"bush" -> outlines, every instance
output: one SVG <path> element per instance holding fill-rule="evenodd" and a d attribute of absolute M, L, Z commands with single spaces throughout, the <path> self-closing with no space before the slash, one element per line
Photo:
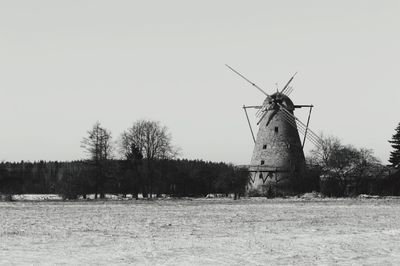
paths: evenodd
<path fill-rule="evenodd" d="M 342 187 L 339 180 L 334 178 L 326 178 L 328 179 L 321 180 L 320 187 L 320 192 L 324 195 L 330 197 L 339 197 L 344 196 Z"/>
<path fill-rule="evenodd" d="M 13 201 L 12 196 L 11 194 L 0 194 L 0 201 L 9 201 L 7 202 Z"/>

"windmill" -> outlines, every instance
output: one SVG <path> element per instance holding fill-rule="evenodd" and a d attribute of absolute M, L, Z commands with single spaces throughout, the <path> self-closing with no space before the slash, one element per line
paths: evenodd
<path fill-rule="evenodd" d="M 244 106 L 243 107 L 250 130 L 252 138 L 255 144 L 250 164 L 247 169 L 251 172 L 251 176 L 247 191 L 255 191 L 259 193 L 290 194 L 300 190 L 305 173 L 306 167 L 304 154 L 303 150 L 306 139 L 316 146 L 320 146 L 321 140 L 309 127 L 310 118 L 313 105 L 295 105 L 289 97 L 293 89 L 290 85 L 296 74 L 293 75 L 282 89 L 270 95 L 264 90 L 228 65 L 225 65 L 231 70 L 264 94 L 265 98 L 262 105 Z M 247 109 L 256 109 L 257 124 L 259 128 L 255 137 L 250 121 Z M 294 115 L 294 110 L 298 108 L 309 108 L 307 123 L 304 123 Z M 300 140 L 299 131 L 303 136 L 303 141 Z"/>

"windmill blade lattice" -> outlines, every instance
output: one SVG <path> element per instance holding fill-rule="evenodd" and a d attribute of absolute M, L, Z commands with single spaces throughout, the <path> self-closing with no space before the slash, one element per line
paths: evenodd
<path fill-rule="evenodd" d="M 279 107 L 280 105 L 280 110 L 282 110 L 284 114 L 284 117 L 288 118 L 288 122 L 294 126 L 292 122 L 291 123 L 292 119 L 294 119 L 299 130 L 304 135 L 306 135 L 307 139 L 311 142 L 317 147 L 320 147 L 323 141 L 322 140 L 319 136 L 303 123 L 303 122 L 290 112 L 282 105 L 278 103 Z"/>
<path fill-rule="evenodd" d="M 317 147 L 320 147 L 322 142 L 321 138 L 315 133 L 299 119 L 290 112 L 280 103 L 275 100 L 267 93 L 264 90 L 237 71 L 228 65 L 226 65 L 229 69 L 241 77 L 264 94 L 264 95 L 268 96 L 267 97 L 262 106 L 256 113 L 256 117 L 259 118 L 257 125 L 259 125 L 264 118 L 268 112 L 268 110 L 272 104 L 276 104 L 280 107 L 279 110 L 282 110 L 284 114 L 284 118 L 286 118 L 287 122 L 298 129 L 307 139 Z M 281 91 L 276 93 L 277 96 L 286 94 L 290 94 L 293 90 L 293 89 L 290 85 L 297 73 L 297 71 L 289 80 L 285 85 Z M 273 99 L 273 103 L 270 105 L 270 99 Z M 291 119 L 296 120 L 294 125 Z"/>
<path fill-rule="evenodd" d="M 287 96 L 288 96 L 292 93 L 293 89 L 292 85 L 291 87 L 290 85 L 287 90 L 286 90 L 284 94 Z"/>
<path fill-rule="evenodd" d="M 296 72 L 289 80 L 281 91 L 280 94 L 284 94 L 285 90 L 287 89 L 289 85 L 292 81 L 296 75 L 298 73 Z"/>

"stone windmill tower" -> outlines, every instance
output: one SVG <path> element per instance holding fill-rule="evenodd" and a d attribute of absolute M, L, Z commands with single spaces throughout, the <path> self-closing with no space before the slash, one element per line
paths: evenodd
<path fill-rule="evenodd" d="M 301 189 L 302 183 L 305 173 L 306 167 L 303 149 L 306 138 L 315 145 L 318 146 L 321 138 L 308 128 L 311 112 L 313 105 L 295 105 L 289 97 L 292 90 L 289 86 L 292 81 L 294 76 L 287 82 L 283 89 L 273 94 L 269 94 L 235 70 L 227 65 L 230 69 L 255 87 L 266 96 L 262 105 L 256 106 L 243 106 L 253 139 L 255 144 L 250 164 L 247 169 L 251 172 L 251 177 L 248 186 L 248 191 L 255 191 L 262 194 L 292 194 Z M 256 116 L 258 120 L 257 124 L 259 128 L 256 138 L 253 133 L 247 110 L 250 108 L 257 109 Z M 309 112 L 307 124 L 300 121 L 294 114 L 295 109 L 304 107 L 309 107 Z M 300 138 L 299 131 L 304 137 L 302 142 Z"/>

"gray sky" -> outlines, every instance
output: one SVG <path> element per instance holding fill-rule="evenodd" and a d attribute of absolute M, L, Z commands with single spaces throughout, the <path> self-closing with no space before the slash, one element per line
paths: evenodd
<path fill-rule="evenodd" d="M 79 142 L 97 119 L 117 137 L 136 120 L 143 118 L 159 120 L 171 130 L 174 144 L 182 148 L 182 157 L 244 164 L 250 161 L 253 145 L 241 106 L 245 104 L 261 104 L 264 96 L 227 69 L 225 63 L 232 65 L 270 92 L 275 91 L 275 83 L 282 87 L 294 72 L 298 71 L 291 97 L 296 104 L 315 104 L 310 127 L 316 132 L 339 137 L 346 144 L 374 149 L 378 157 L 386 163 L 390 150 L 389 140 L 400 118 L 399 90 L 400 48 L 400 1 L 390 1 L 170 1 L 32 1 L 0 1 L 0 72 L 1 112 L 0 160 L 69 160 L 85 158 Z M 305 121 L 307 110 L 299 110 L 296 114 Z"/>

